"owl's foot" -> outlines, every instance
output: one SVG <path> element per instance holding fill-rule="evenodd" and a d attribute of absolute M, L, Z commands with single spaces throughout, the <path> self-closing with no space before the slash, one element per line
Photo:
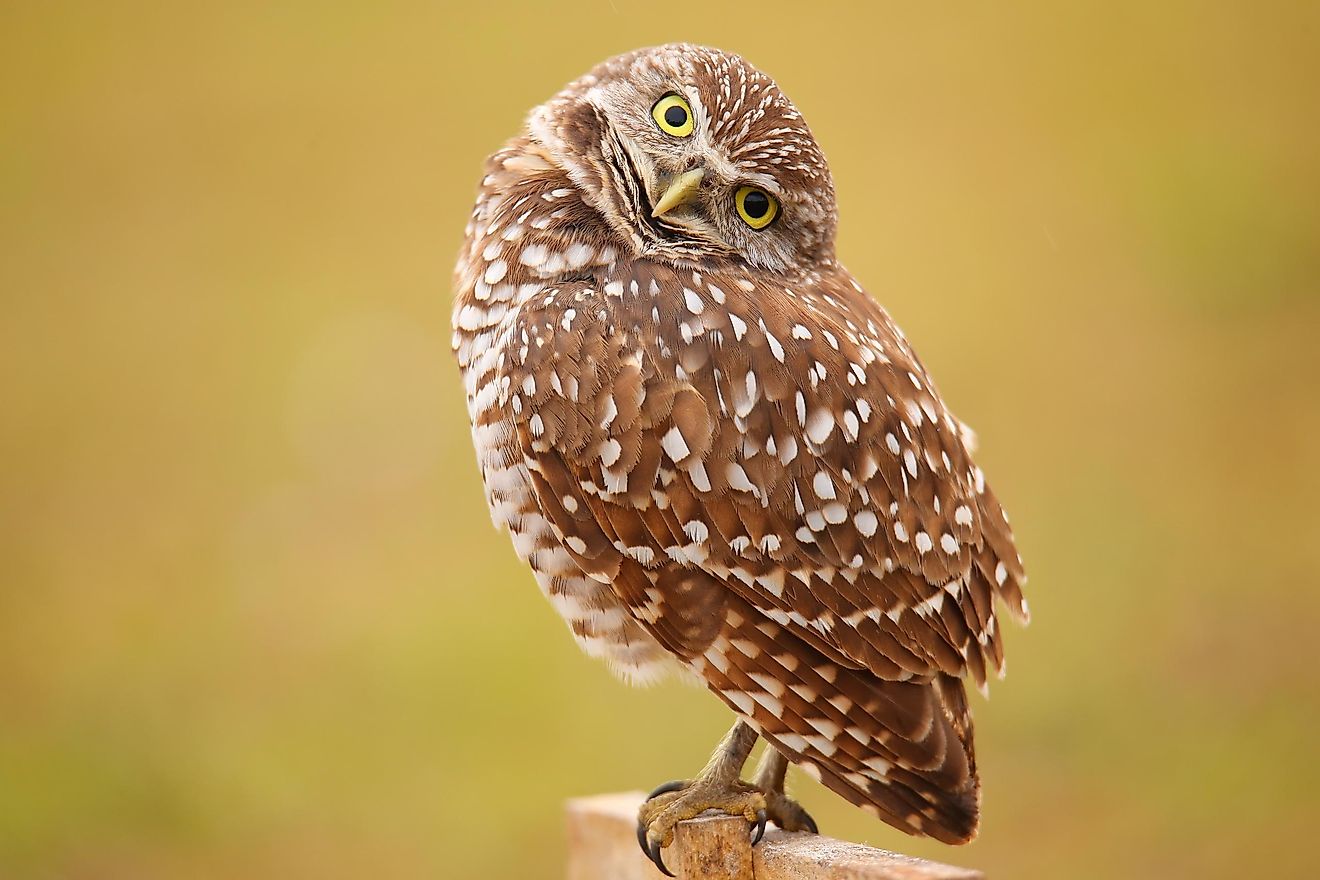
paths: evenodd
<path fill-rule="evenodd" d="M 766 796 L 756 785 L 742 782 L 739 777 L 741 769 L 757 738 L 756 732 L 740 720 L 728 733 L 707 764 L 694 780 L 666 783 L 653 792 L 639 810 L 637 837 L 642 850 L 664 874 L 672 876 L 661 856 L 661 849 L 672 844 L 675 826 L 680 822 L 697 817 L 708 810 L 743 816 L 752 826 L 753 845 L 761 839 L 768 817 Z"/>
<path fill-rule="evenodd" d="M 670 845 L 674 837 L 674 828 L 680 822 L 697 817 L 710 810 L 746 818 L 752 828 L 752 845 L 756 844 L 763 834 L 768 818 L 766 797 L 754 787 L 738 780 L 723 782 L 699 778 L 695 780 L 665 783 L 652 793 L 639 811 L 638 841 L 646 855 L 668 876 L 673 876 L 662 860 L 661 849 Z"/>
<path fill-rule="evenodd" d="M 808 812 L 784 793 L 787 759 L 771 745 L 766 750 L 751 784 L 765 794 L 767 816 L 780 829 L 792 832 L 802 831 L 815 834 L 819 832 L 816 823 Z"/>
<path fill-rule="evenodd" d="M 766 815 L 776 826 L 784 831 L 818 833 L 818 828 L 812 816 L 794 800 L 781 793 L 766 792 Z"/>

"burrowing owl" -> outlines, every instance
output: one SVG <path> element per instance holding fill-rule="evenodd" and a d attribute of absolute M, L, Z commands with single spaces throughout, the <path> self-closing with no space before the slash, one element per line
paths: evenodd
<path fill-rule="evenodd" d="M 984 688 L 988 670 L 1003 672 L 1003 652 L 994 599 L 1025 621 L 1024 574 L 1005 515 L 971 456 L 972 434 L 948 409 L 902 332 L 835 258 L 836 206 L 830 171 L 803 118 L 771 79 L 734 54 L 691 45 L 668 45 L 607 60 L 531 113 L 524 132 L 490 157 L 456 272 L 454 339 L 490 510 L 586 652 L 606 658 L 626 680 L 650 681 L 673 669 L 700 680 L 734 712 L 738 721 L 696 779 L 664 786 L 641 808 L 638 837 L 657 865 L 675 823 L 712 807 L 745 816 L 762 830 L 767 816 L 785 828 L 815 830 L 810 817 L 782 793 L 786 761 L 897 828 L 952 843 L 970 841 L 978 825 L 979 788 L 964 678 Z M 740 781 L 741 766 L 759 735 L 770 747 L 750 783 Z"/>

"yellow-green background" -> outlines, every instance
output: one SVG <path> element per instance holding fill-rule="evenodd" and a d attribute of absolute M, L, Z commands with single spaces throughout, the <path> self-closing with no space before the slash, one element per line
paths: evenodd
<path fill-rule="evenodd" d="M 955 409 L 981 432 L 981 460 L 1010 510 L 1031 575 L 1032 628 L 1008 631 L 1010 678 L 975 706 L 985 787 L 983 838 L 962 851 L 900 836 L 797 775 L 792 783 L 829 833 L 984 868 L 997 878 L 1306 876 L 1316 866 L 1320 480 L 1320 7 L 1305 3 L 731 4 L 608 0 L 585 3 L 5 3 L 0 20 L 0 876 L 7 878 L 542 878 L 562 871 L 561 802 L 569 795 L 647 787 L 696 768 L 729 719 L 707 693 L 677 685 L 631 691 L 579 652 L 485 514 L 449 344 L 450 272 L 483 157 L 518 129 L 525 111 L 607 54 L 681 38 L 738 50 L 773 74 L 806 114 L 832 163 L 840 196 L 840 255 L 909 332 Z"/>

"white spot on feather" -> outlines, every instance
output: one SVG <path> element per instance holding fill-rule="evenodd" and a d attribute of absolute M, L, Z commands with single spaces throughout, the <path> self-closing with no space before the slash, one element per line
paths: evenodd
<path fill-rule="evenodd" d="M 737 341 L 741 341 L 746 333 L 747 329 L 747 324 L 742 318 L 731 312 L 728 315 L 730 323 Z"/>
<path fill-rule="evenodd" d="M 751 482 L 742 466 L 735 462 L 730 462 L 726 469 L 726 478 L 731 488 L 740 491 L 751 492 L 755 492 L 755 487 Z"/>
<path fill-rule="evenodd" d="M 704 304 L 698 294 L 694 291 L 688 288 L 683 289 L 686 308 L 694 315 L 700 315 L 704 310 Z"/>
<path fill-rule="evenodd" d="M 835 424 L 833 417 L 828 410 L 822 408 L 812 412 L 805 425 L 805 431 L 808 438 L 818 446 L 826 441 L 832 432 Z"/>
<path fill-rule="evenodd" d="M 690 450 L 679 428 L 675 425 L 661 438 L 661 446 L 673 461 L 678 462 L 689 455 Z"/>
<path fill-rule="evenodd" d="M 854 524 L 862 536 L 868 538 L 874 536 L 878 529 L 878 519 L 875 513 L 865 509 L 858 512 L 854 517 Z"/>

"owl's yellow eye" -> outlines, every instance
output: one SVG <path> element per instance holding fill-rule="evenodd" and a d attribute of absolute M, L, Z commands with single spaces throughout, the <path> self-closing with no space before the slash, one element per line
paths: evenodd
<path fill-rule="evenodd" d="M 686 100 L 677 94 L 669 94 L 659 100 L 652 108 L 652 116 L 657 125 L 663 132 L 676 137 L 684 138 L 690 136 L 694 129 L 693 115 L 690 107 Z"/>
<path fill-rule="evenodd" d="M 738 214 L 747 225 L 754 229 L 760 230 L 771 224 L 779 213 L 779 204 L 775 198 L 761 189 L 750 186 L 743 186 L 738 189 L 735 195 L 735 203 Z"/>

